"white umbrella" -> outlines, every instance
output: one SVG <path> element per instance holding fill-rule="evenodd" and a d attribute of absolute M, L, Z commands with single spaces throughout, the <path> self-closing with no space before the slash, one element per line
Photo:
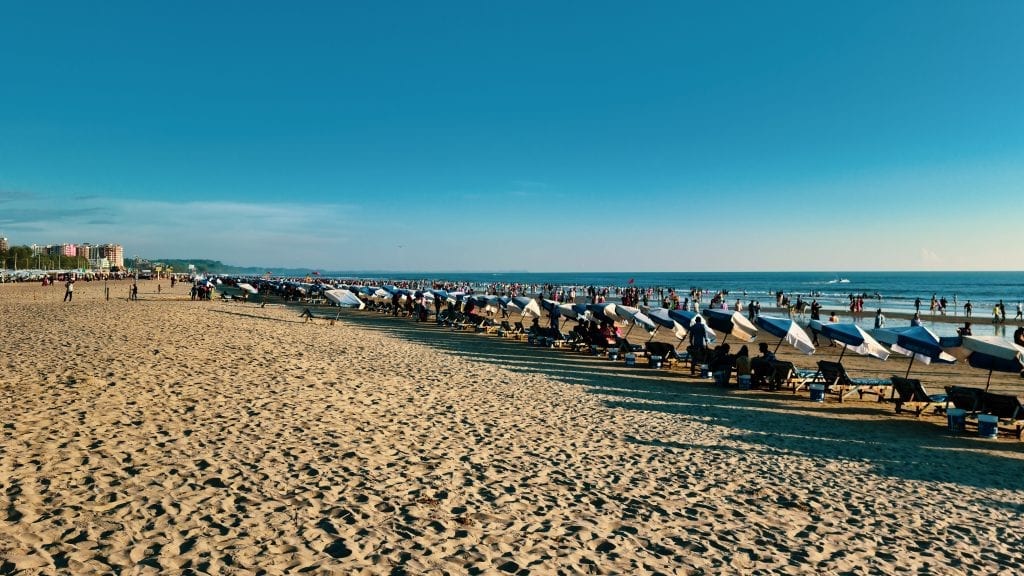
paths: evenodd
<path fill-rule="evenodd" d="M 353 293 L 346 289 L 332 289 L 324 292 L 325 297 L 337 306 L 344 307 L 361 309 L 365 308 L 365 304 Z"/>

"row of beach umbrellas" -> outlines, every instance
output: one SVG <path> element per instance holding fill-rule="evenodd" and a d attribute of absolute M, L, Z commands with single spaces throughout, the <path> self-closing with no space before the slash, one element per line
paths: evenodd
<path fill-rule="evenodd" d="M 571 304 L 520 296 L 512 298 L 436 290 L 414 291 L 386 285 L 381 287 L 351 286 L 326 290 L 323 294 L 337 306 L 364 308 L 363 299 L 385 301 L 397 294 L 402 298 L 423 298 L 431 302 L 438 298 L 458 302 L 472 301 L 481 308 L 494 310 L 505 308 L 518 312 L 523 318 L 540 318 L 557 308 L 560 316 L 576 321 L 621 322 L 628 325 L 627 337 L 634 327 L 641 327 L 653 339 L 660 329 L 668 329 L 681 345 L 695 324 L 699 322 L 723 336 L 722 343 L 731 338 L 748 342 L 755 339 L 759 329 L 780 339 L 775 351 L 785 342 L 803 354 L 814 354 L 815 346 L 805 330 L 792 319 L 760 315 L 752 322 L 739 312 L 706 308 L 701 314 L 693 311 L 658 308 L 645 310 L 614 303 L 586 304 Z M 1017 373 L 1024 369 L 1024 348 L 996 336 L 970 336 L 941 338 L 925 326 L 880 328 L 867 331 L 853 323 L 833 323 L 811 320 L 808 327 L 842 346 L 839 362 L 848 350 L 860 355 L 886 360 L 892 352 L 910 357 L 906 375 L 910 374 L 915 361 L 927 364 L 966 361 L 971 367 L 988 371 L 987 390 L 993 372 Z M 709 342 L 716 342 L 715 335 L 708 331 Z"/>

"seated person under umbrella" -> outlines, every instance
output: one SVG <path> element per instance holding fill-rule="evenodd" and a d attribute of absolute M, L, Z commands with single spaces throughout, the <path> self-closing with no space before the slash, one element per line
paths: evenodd
<path fill-rule="evenodd" d="M 754 386 L 768 385 L 771 390 L 770 377 L 774 370 L 772 363 L 775 359 L 775 354 L 771 351 L 766 343 L 763 342 L 759 344 L 760 356 L 751 360 L 752 376 L 752 382 Z"/>

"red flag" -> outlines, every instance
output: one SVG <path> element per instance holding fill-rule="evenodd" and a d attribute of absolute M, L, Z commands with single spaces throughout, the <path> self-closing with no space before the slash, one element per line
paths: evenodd
<path fill-rule="evenodd" d="M 628 282 L 629 286 L 630 285 L 634 284 L 634 278 L 630 278 Z"/>

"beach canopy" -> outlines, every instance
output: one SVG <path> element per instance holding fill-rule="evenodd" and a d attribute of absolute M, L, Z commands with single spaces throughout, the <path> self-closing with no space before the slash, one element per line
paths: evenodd
<path fill-rule="evenodd" d="M 237 287 L 246 292 L 250 294 L 258 294 L 258 290 L 251 285 L 247 283 L 238 283 Z"/>
<path fill-rule="evenodd" d="M 606 322 L 613 323 L 617 320 L 617 316 L 614 313 L 614 304 L 608 303 L 603 303 L 599 304 L 589 304 L 585 306 L 593 319 L 600 322 Z"/>
<path fill-rule="evenodd" d="M 652 319 L 638 309 L 633 307 L 619 305 L 615 305 L 615 315 L 627 322 L 641 327 L 648 332 L 652 332 L 658 328 Z"/>
<path fill-rule="evenodd" d="M 857 325 L 852 323 L 826 323 L 812 320 L 809 325 L 813 328 L 818 325 L 820 333 L 838 343 L 843 347 L 839 358 L 840 362 L 846 350 L 850 350 L 858 354 L 877 358 L 884 361 L 889 357 L 890 353 L 885 347 Z"/>
<path fill-rule="evenodd" d="M 512 299 L 508 305 L 511 308 L 518 310 L 523 317 L 535 317 L 539 318 L 543 315 L 539 303 L 534 299 L 520 296 Z"/>
<path fill-rule="evenodd" d="M 669 309 L 668 311 L 668 315 L 677 321 L 688 330 L 695 322 L 696 318 L 700 317 L 703 323 L 707 324 L 706 319 L 698 313 L 686 310 Z"/>
<path fill-rule="evenodd" d="M 952 347 L 945 350 L 956 358 L 967 361 L 971 367 L 979 369 L 988 370 L 987 391 L 990 384 L 993 371 L 1011 373 L 1018 373 L 1024 370 L 1024 348 L 997 336 L 964 336 Z"/>
<path fill-rule="evenodd" d="M 688 329 L 669 315 L 669 310 L 662 308 L 652 308 L 648 310 L 648 317 L 659 326 L 672 330 L 677 339 L 684 339 L 688 333 Z"/>
<path fill-rule="evenodd" d="M 704 309 L 703 314 L 708 327 L 716 331 L 725 335 L 724 342 L 730 335 L 744 341 L 752 341 L 756 338 L 757 332 L 757 327 L 753 324 L 742 314 L 736 311 L 709 309 Z"/>
<path fill-rule="evenodd" d="M 324 292 L 325 297 L 335 305 L 342 307 L 362 309 L 365 308 L 365 304 L 352 292 L 346 289 L 332 289 Z"/>
<path fill-rule="evenodd" d="M 776 353 L 784 340 L 801 352 L 807 354 L 813 354 L 815 351 L 815 347 L 812 341 L 805 331 L 792 319 L 760 315 L 755 318 L 756 326 L 775 336 L 780 338 L 779 345 L 776 346 Z"/>
<path fill-rule="evenodd" d="M 915 359 L 920 359 L 923 363 L 942 362 L 951 363 L 955 362 L 955 358 L 943 351 L 939 338 L 935 333 L 923 326 L 913 326 L 901 331 L 897 334 L 897 342 L 890 347 L 894 351 L 911 357 L 906 376 L 909 377 L 910 369 Z"/>

